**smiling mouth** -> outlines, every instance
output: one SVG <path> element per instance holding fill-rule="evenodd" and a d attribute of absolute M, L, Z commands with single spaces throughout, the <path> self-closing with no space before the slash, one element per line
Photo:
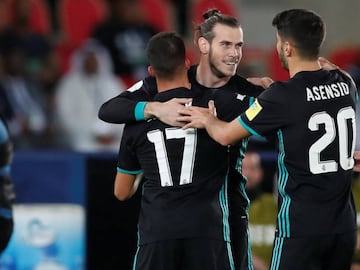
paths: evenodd
<path fill-rule="evenodd" d="M 227 58 L 229 59 L 224 61 L 224 62 L 226 65 L 233 66 L 239 64 L 239 59 L 237 58 Z"/>
<path fill-rule="evenodd" d="M 234 66 L 238 64 L 237 60 L 236 62 L 234 61 L 230 62 L 225 62 L 226 65 L 230 66 Z"/>

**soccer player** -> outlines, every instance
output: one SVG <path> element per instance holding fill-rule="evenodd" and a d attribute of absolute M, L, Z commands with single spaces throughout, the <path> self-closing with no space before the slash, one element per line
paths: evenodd
<path fill-rule="evenodd" d="M 319 52 L 325 36 L 325 27 L 322 18 L 314 12 L 300 9 L 285 10 L 274 17 L 272 24 L 277 28 L 277 50 L 283 66 L 289 73 L 291 78 L 287 81 L 273 83 L 266 91 L 262 93 L 248 110 L 230 123 L 222 122 L 212 114 L 213 106 L 209 103 L 211 109 L 197 108 L 185 108 L 180 112 L 186 115 L 177 120 L 191 122 L 183 128 L 204 127 L 213 138 L 225 146 L 252 134 L 259 136 L 271 134 L 277 134 L 279 147 L 278 166 L 278 209 L 276 234 L 270 270 L 301 270 L 305 269 L 324 270 L 350 269 L 356 238 L 356 213 L 351 192 L 351 176 L 354 163 L 355 129 L 355 114 L 356 88 L 350 76 L 337 69 L 328 71 L 321 68 L 318 61 Z"/>
<path fill-rule="evenodd" d="M 234 269 L 229 237 L 227 186 L 227 179 L 228 169 L 227 162 L 222 162 L 228 158 L 228 148 L 213 141 L 207 134 L 205 130 L 189 129 L 185 131 L 179 127 L 174 127 L 166 124 L 157 119 L 150 119 L 146 121 L 127 124 L 124 130 L 118 158 L 118 166 L 114 190 L 116 197 L 123 200 L 127 198 L 133 194 L 136 175 L 143 171 L 145 179 L 142 196 L 139 220 L 139 246 L 135 257 L 133 269 L 150 270 L 196 269 L 219 270 Z M 171 32 L 164 32 L 155 35 L 150 39 L 147 48 L 147 55 L 150 63 L 149 72 L 155 76 L 159 93 L 155 95 L 154 100 L 165 101 L 174 97 L 192 97 L 194 104 L 205 106 L 214 95 L 209 90 L 208 95 L 198 96 L 195 91 L 190 90 L 190 84 L 188 80 L 185 56 L 185 45 L 179 36 Z"/>
<path fill-rule="evenodd" d="M 13 151 L 12 143 L 9 137 L 9 133 L 7 128 L 5 122 L 1 116 L 0 121 L 0 229 L 0 254 L 5 250 L 10 240 L 13 230 L 14 223 L 13 222 L 13 212 L 12 208 L 15 198 L 14 187 L 10 177 L 10 165 L 12 161 Z"/>
<path fill-rule="evenodd" d="M 243 78 L 235 74 L 242 56 L 243 34 L 240 24 L 235 18 L 222 14 L 218 10 L 214 9 L 204 13 L 204 22 L 198 26 L 195 37 L 200 51 L 200 63 L 190 68 L 188 75 L 191 85 L 191 89 L 204 96 L 214 92 L 218 116 L 222 120 L 229 121 L 245 110 L 253 100 L 246 95 L 254 96 L 263 91 L 263 87 L 253 85 Z M 103 104 L 99 112 L 99 116 L 103 121 L 114 123 L 132 122 L 147 119 L 155 116 L 164 122 L 177 126 L 182 126 L 181 122 L 176 122 L 177 112 L 189 99 L 173 99 L 165 103 L 155 102 L 143 102 L 153 100 L 156 89 L 156 83 L 154 78 L 148 77 L 127 91 Z M 247 224 L 248 199 L 245 192 L 245 185 L 246 181 L 241 174 L 241 161 L 248 141 L 245 140 L 230 148 L 231 156 L 229 176 L 229 202 L 231 229 L 231 242 L 235 266 L 237 270 L 252 269 L 251 256 L 247 255 L 251 250 L 248 245 Z M 264 78 L 262 82 L 271 83 L 270 78 Z M 220 163 L 228 163 L 227 158 Z"/>

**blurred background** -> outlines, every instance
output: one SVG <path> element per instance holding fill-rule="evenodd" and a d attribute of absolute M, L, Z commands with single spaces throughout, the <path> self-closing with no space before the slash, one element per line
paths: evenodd
<path fill-rule="evenodd" d="M 100 105 L 108 99 L 124 91 L 135 82 L 147 76 L 147 63 L 144 51 L 148 39 L 158 31 L 176 30 L 186 39 L 188 57 L 196 64 L 198 55 L 193 43 L 193 26 L 202 22 L 202 14 L 209 8 L 217 7 L 221 12 L 238 17 L 244 29 L 244 42 L 243 57 L 238 71 L 241 76 L 269 76 L 276 80 L 286 80 L 289 76 L 281 68 L 275 49 L 275 32 L 271 24 L 273 16 L 283 9 L 296 8 L 312 9 L 322 16 L 327 26 L 327 36 L 321 54 L 352 74 L 357 84 L 360 80 L 360 36 L 358 26 L 360 1 L 352 0 L 337 1 L 285 0 L 0 0 L 0 112 L 6 120 L 15 149 L 11 173 L 17 196 L 15 208 L 15 231 L 9 246 L 0 259 L 0 269 L 69 269 L 73 270 L 90 269 L 131 269 L 131 264 L 136 245 L 136 225 L 140 194 L 126 202 L 118 202 L 113 195 L 113 183 L 116 170 L 116 156 L 123 126 L 107 124 L 96 118 Z M 251 150 L 259 154 L 264 172 L 259 190 L 273 194 L 276 155 L 274 143 L 250 140 Z"/>

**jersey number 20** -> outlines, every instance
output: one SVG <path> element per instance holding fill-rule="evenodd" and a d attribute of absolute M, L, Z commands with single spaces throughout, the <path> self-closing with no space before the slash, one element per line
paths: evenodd
<path fill-rule="evenodd" d="M 333 142 L 337 135 L 338 136 L 339 146 L 339 162 L 342 169 L 345 170 L 351 169 L 354 165 L 353 155 L 354 153 L 356 133 L 355 122 L 355 110 L 351 107 L 347 107 L 340 109 L 336 117 L 337 125 L 337 129 L 333 118 L 325 111 L 316 113 L 311 116 L 308 123 L 308 126 L 311 131 L 315 131 L 319 130 L 319 124 L 325 124 L 325 134 L 316 141 L 309 149 L 309 161 L 310 171 L 314 174 L 319 174 L 323 173 L 334 172 L 338 170 L 338 162 L 331 160 L 320 161 L 320 153 Z M 352 129 L 352 137 L 349 136 L 348 131 Z M 351 143 L 351 152 L 348 154 L 348 148 Z M 351 129 L 347 128 L 349 123 L 351 123 Z M 353 141 L 350 141 L 351 137 Z"/>

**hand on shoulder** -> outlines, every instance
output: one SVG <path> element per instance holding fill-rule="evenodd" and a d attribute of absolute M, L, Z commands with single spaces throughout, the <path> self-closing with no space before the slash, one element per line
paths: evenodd
<path fill-rule="evenodd" d="M 247 78 L 248 81 L 256 85 L 262 86 L 263 88 L 267 88 L 274 82 L 272 78 L 268 77 L 251 77 Z"/>
<path fill-rule="evenodd" d="M 332 70 L 339 69 L 339 67 L 338 66 L 331 62 L 327 59 L 323 57 L 319 57 L 318 60 L 319 63 L 321 68 L 325 69 L 326 70 Z"/>

